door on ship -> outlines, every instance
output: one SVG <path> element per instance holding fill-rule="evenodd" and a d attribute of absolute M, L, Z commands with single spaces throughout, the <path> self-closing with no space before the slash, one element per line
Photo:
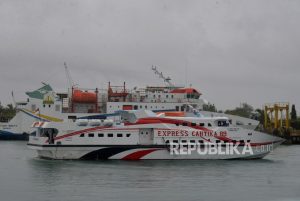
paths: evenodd
<path fill-rule="evenodd" d="M 139 134 L 139 140 L 140 144 L 145 145 L 153 144 L 153 142 L 154 134 L 153 129 L 140 129 Z"/>

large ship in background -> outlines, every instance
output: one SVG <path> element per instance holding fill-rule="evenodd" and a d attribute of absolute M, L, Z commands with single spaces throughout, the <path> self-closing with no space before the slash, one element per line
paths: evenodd
<path fill-rule="evenodd" d="M 125 82 L 120 86 L 114 86 L 109 82 L 107 88 L 83 89 L 75 86 L 71 82 L 68 92 L 60 93 L 55 92 L 49 84 L 42 83 L 45 85 L 36 90 L 25 93 L 28 97 L 26 101 L 16 102 L 17 113 L 15 117 L 6 123 L 0 123 L 0 139 L 15 140 L 27 140 L 29 134 L 33 132 L 32 123 L 36 121 L 53 122 L 60 122 L 82 118 L 95 119 L 103 117 L 103 114 L 111 114 L 121 110 L 125 111 L 136 110 L 150 110 L 156 112 L 168 112 L 177 111 L 181 115 L 187 116 L 228 117 L 231 124 L 253 130 L 258 126 L 259 122 L 255 120 L 226 114 L 203 111 L 203 106 L 208 102 L 201 98 L 202 95 L 200 91 L 191 87 L 176 86 L 171 83 L 171 79 L 165 76 L 154 67 L 152 69 L 164 82 L 165 86 L 157 86 L 135 87 L 132 89 L 128 89 Z"/>

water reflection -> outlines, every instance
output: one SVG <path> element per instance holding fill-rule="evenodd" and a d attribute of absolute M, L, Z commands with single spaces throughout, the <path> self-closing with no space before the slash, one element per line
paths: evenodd
<path fill-rule="evenodd" d="M 31 201 L 36 200 L 62 200 L 66 201 L 83 200 L 130 200 L 134 201 L 141 200 L 199 200 L 203 199 L 231 201 L 236 200 L 264 200 L 268 201 L 285 199 L 296 200 L 300 197 L 299 189 L 300 183 L 299 179 L 300 154 L 300 146 L 282 146 L 263 160 L 239 160 L 221 161 L 213 160 L 199 161 L 195 160 L 187 161 L 158 160 L 154 161 L 59 161 L 34 158 L 34 154 L 28 150 L 22 143 L 0 143 L 0 158 L 2 162 L 0 166 L 0 187 L 1 199 L 6 201 L 15 200 Z"/>

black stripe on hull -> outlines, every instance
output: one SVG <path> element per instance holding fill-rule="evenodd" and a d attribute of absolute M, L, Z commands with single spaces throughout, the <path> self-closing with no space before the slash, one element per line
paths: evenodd
<path fill-rule="evenodd" d="M 133 148 L 126 148 L 122 147 L 124 148 L 105 148 L 94 151 L 91 152 L 85 155 L 80 158 L 82 160 L 106 160 L 113 156 L 114 155 L 118 154 L 125 151 L 132 149 Z"/>

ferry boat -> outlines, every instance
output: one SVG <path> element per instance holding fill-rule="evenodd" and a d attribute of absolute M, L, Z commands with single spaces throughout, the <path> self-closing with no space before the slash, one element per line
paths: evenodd
<path fill-rule="evenodd" d="M 66 119 L 75 119 L 79 117 L 85 116 L 91 112 L 98 112 L 93 110 L 94 102 L 91 102 L 90 98 L 90 94 L 94 95 L 95 93 L 86 92 L 84 91 L 74 90 L 73 99 L 74 105 L 79 101 L 79 105 L 73 106 L 73 110 L 74 111 L 70 112 L 64 108 L 65 102 L 64 97 L 67 97 L 67 93 L 56 93 L 49 84 L 43 83 L 43 86 L 33 91 L 25 92 L 28 97 L 26 101 L 17 102 L 15 103 L 16 109 L 16 115 L 8 122 L 0 122 L 0 140 L 28 140 L 29 134 L 33 132 L 33 130 L 31 126 L 33 122 L 37 121 L 54 122 L 62 122 Z M 81 103 L 86 96 L 88 97 L 87 101 L 82 104 Z"/>
<path fill-rule="evenodd" d="M 158 72 L 156 68 L 151 69 L 162 78 L 166 84 L 165 86 L 148 86 L 144 88 L 140 88 L 136 87 L 131 90 L 127 89 L 125 81 L 122 86 L 114 86 L 108 83 L 108 89 L 84 89 L 76 87 L 71 87 L 69 92 L 58 93 L 54 91 L 50 85 L 43 82 L 44 86 L 34 91 L 26 92 L 28 97 L 27 101 L 20 102 L 16 102 L 17 114 L 11 121 L 4 123 L 0 123 L 0 140 L 6 139 L 11 140 L 28 140 L 28 135 L 33 132 L 31 126 L 34 121 L 57 122 L 62 122 L 69 119 L 74 119 L 107 113 L 113 113 L 119 110 L 123 110 L 127 111 L 134 110 L 151 110 L 155 112 L 176 111 L 181 112 L 185 112 L 187 116 L 195 116 L 199 115 L 213 117 L 229 117 L 231 124 L 241 127 L 254 130 L 260 123 L 255 120 L 226 114 L 203 111 L 203 105 L 207 103 L 201 96 L 202 94 L 197 89 L 190 87 L 176 86 L 170 82 L 171 79 Z M 200 111 L 195 114 L 195 110 Z"/>
<path fill-rule="evenodd" d="M 156 159 L 169 159 L 167 160 L 188 159 L 259 159 L 264 157 L 284 141 L 283 139 L 263 133 L 239 127 L 232 126 L 226 117 L 184 117 L 161 114 L 158 115 L 150 111 L 136 111 L 124 112 L 125 111 L 105 116 L 101 119 L 80 119 L 73 121 L 60 123 L 52 122 L 35 122 L 33 125 L 35 132 L 29 137 L 28 147 L 37 151 L 39 158 L 54 159 L 72 159 L 90 160 L 113 159 L 129 160 Z"/>

